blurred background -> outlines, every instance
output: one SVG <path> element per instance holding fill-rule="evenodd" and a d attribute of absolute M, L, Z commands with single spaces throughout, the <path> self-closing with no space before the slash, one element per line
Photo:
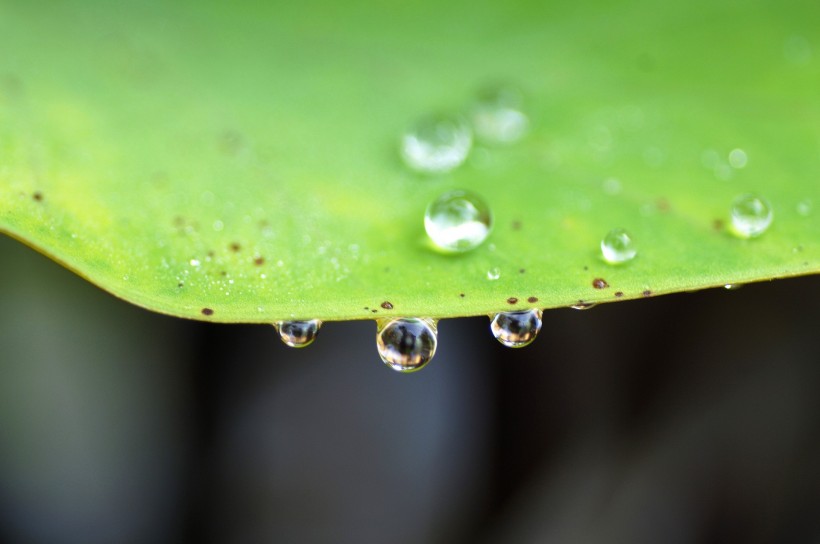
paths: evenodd
<path fill-rule="evenodd" d="M 17 242 L 0 235 L 0 541 L 18 543 L 175 543 L 179 542 L 606 543 L 820 542 L 820 282 L 816 276 L 599 306 L 588 311 L 548 310 L 539 340 L 524 350 L 503 349 L 490 335 L 486 317 L 442 321 L 436 358 L 420 374 L 400 375 L 383 366 L 376 353 L 374 322 L 326 323 L 315 345 L 300 351 L 284 347 L 271 327 L 203 324 L 157 315 L 117 300 Z"/>

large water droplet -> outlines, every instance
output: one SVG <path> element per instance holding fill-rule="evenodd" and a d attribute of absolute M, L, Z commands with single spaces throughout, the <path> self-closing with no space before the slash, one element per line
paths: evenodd
<path fill-rule="evenodd" d="M 414 170 L 425 173 L 442 173 L 450 171 L 463 163 L 469 153 L 472 143 L 472 134 L 469 126 L 462 117 L 445 115 L 437 115 L 423 118 L 402 136 L 401 143 L 401 154 L 406 164 Z"/>
<path fill-rule="evenodd" d="M 314 341 L 317 336 L 322 323 L 321 321 L 317 319 L 302 321 L 279 321 L 274 325 L 279 333 L 282 342 L 291 347 L 300 348 L 308 346 Z"/>
<path fill-rule="evenodd" d="M 738 236 L 744 238 L 752 238 L 760 235 L 768 229 L 773 219 L 773 213 L 769 204 L 762 198 L 753 194 L 744 194 L 737 197 L 733 202 L 731 208 L 731 220 L 733 232 Z"/>
<path fill-rule="evenodd" d="M 541 328 L 542 324 L 542 313 L 540 309 L 532 309 L 523 311 L 509 312 L 501 312 L 492 317 L 491 324 L 491 330 L 496 339 L 502 344 L 508 347 L 518 348 L 526 346 L 533 342 Z"/>
<path fill-rule="evenodd" d="M 476 137 L 484 143 L 500 145 L 512 143 L 519 140 L 526 132 L 528 125 L 528 119 L 523 110 L 523 96 L 517 89 L 506 86 L 498 86 L 485 89 L 479 93 L 471 112 L 471 117 Z"/>
<path fill-rule="evenodd" d="M 401 372 L 411 372 L 419 370 L 429 362 L 435 354 L 437 343 L 437 332 L 435 323 L 432 319 L 412 318 L 399 318 L 379 323 L 379 329 L 377 333 L 377 346 L 379 354 L 384 363 L 394 370 Z"/>
<path fill-rule="evenodd" d="M 424 218 L 425 230 L 432 241 L 437 247 L 446 252 L 462 252 L 470 250 L 481 244 L 489 235 L 492 225 L 492 216 L 489 208 L 482 198 L 475 194 L 461 190 L 455 190 L 443 194 L 428 206 Z"/>
<path fill-rule="evenodd" d="M 748 161 L 748 157 L 746 153 L 743 149 L 738 148 L 731 150 L 728 156 L 728 159 L 730 166 L 736 169 L 742 169 L 747 165 Z"/>
<path fill-rule="evenodd" d="M 611 264 L 618 264 L 626 262 L 634 258 L 637 254 L 637 250 L 631 237 L 624 229 L 618 228 L 610 231 L 602 240 L 600 245 L 602 254 L 605 261 Z"/>

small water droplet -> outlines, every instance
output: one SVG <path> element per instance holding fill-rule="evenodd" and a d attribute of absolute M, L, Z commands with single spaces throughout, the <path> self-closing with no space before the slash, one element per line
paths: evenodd
<path fill-rule="evenodd" d="M 744 194 L 737 197 L 733 202 L 731 208 L 731 220 L 733 233 L 742 238 L 750 238 L 759 236 L 768 229 L 773 219 L 773 213 L 771 207 L 765 200 L 758 196 L 753 194 Z"/>
<path fill-rule="evenodd" d="M 798 214 L 804 217 L 808 217 L 812 212 L 813 204 L 810 199 L 806 199 L 799 202 L 796 207 L 796 210 Z"/>
<path fill-rule="evenodd" d="M 200 262 L 198 259 L 191 259 L 189 262 L 190 265 L 194 267 L 199 267 L 201 263 Z"/>
<path fill-rule="evenodd" d="M 214 220 L 212 227 L 214 231 L 218 232 L 223 230 L 224 228 L 224 224 L 221 220 L 216 220 L 215 222 Z"/>
<path fill-rule="evenodd" d="M 323 322 L 317 319 L 303 321 L 279 321 L 274 325 L 278 332 L 283 343 L 290 347 L 299 348 L 305 347 L 311 344 L 316 338 Z"/>
<path fill-rule="evenodd" d="M 501 272 L 499 268 L 498 267 L 494 267 L 490 269 L 489 269 L 486 274 L 488 280 L 493 281 L 497 280 L 500 278 Z"/>
<path fill-rule="evenodd" d="M 631 260 L 637 255 L 637 250 L 631 237 L 624 229 L 618 228 L 610 231 L 601 241 L 600 246 L 603 257 L 605 261 L 611 264 L 620 264 Z"/>
<path fill-rule="evenodd" d="M 471 118 L 476 136 L 482 142 L 495 145 L 509 144 L 517 141 L 525 134 L 528 127 L 528 119 L 523 110 L 523 96 L 517 89 L 506 86 L 497 86 L 484 89 L 478 95 L 472 109 Z"/>
<path fill-rule="evenodd" d="M 394 370 L 407 373 L 419 370 L 429 362 L 435 354 L 437 343 L 437 332 L 435 323 L 432 319 L 410 318 L 400 318 L 381 322 L 377 334 L 377 346 L 379 354 L 384 363 Z"/>
<path fill-rule="evenodd" d="M 748 157 L 746 153 L 743 149 L 736 148 L 736 149 L 731 150 L 728 156 L 728 160 L 731 167 L 737 169 L 742 169 L 747 165 L 748 161 Z"/>
<path fill-rule="evenodd" d="M 532 309 L 528 310 L 511 312 L 502 312 L 494 315 L 491 319 L 491 330 L 496 339 L 505 346 L 514 348 L 518 348 L 526 346 L 533 342 L 541 328 L 542 324 L 542 311 L 539 309 Z"/>
<path fill-rule="evenodd" d="M 447 115 L 433 115 L 421 119 L 401 137 L 401 155 L 407 165 L 414 170 L 425 173 L 442 173 L 450 171 L 463 163 L 469 153 L 472 143 L 472 134 L 469 126 L 462 117 Z"/>
<path fill-rule="evenodd" d="M 615 195 L 619 194 L 622 190 L 622 185 L 619 179 L 611 177 L 604 180 L 602 186 L 604 192 L 609 195 Z"/>
<path fill-rule="evenodd" d="M 724 285 L 724 289 L 729 290 L 737 290 L 744 286 L 741 284 L 736 283 L 734 284 L 728 284 Z"/>
<path fill-rule="evenodd" d="M 577 310 L 587 310 L 592 308 L 596 306 L 596 303 L 592 303 L 584 302 L 579 300 L 576 304 L 570 306 L 570 308 Z"/>
<path fill-rule="evenodd" d="M 425 230 L 435 246 L 446 252 L 462 252 L 470 250 L 481 244 L 488 236 L 492 227 L 492 216 L 489 208 L 482 198 L 475 194 L 461 190 L 455 190 L 443 194 L 428 206 L 424 218 Z"/>

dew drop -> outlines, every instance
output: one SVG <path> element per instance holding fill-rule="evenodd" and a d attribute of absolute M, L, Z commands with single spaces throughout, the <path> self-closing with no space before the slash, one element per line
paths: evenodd
<path fill-rule="evenodd" d="M 796 210 L 798 214 L 804 217 L 808 217 L 811 213 L 813 206 L 811 199 L 806 199 L 799 202 L 796 207 Z"/>
<path fill-rule="evenodd" d="M 533 342 L 541 328 L 542 324 L 542 311 L 539 309 L 532 309 L 528 310 L 511 312 L 502 312 L 494 315 L 491 320 L 491 330 L 496 339 L 502 344 L 507 347 L 518 348 L 526 346 Z"/>
<path fill-rule="evenodd" d="M 447 115 L 433 115 L 421 119 L 401 137 L 401 155 L 406 164 L 412 169 L 424 173 L 445 173 L 461 165 L 466 158 L 472 145 L 472 134 L 469 126 L 462 117 Z"/>
<path fill-rule="evenodd" d="M 498 280 L 500 277 L 501 273 L 499 268 L 498 267 L 494 267 L 494 268 L 489 269 L 486 274 L 488 280 L 493 281 Z"/>
<path fill-rule="evenodd" d="M 195 259 L 191 259 L 189 262 L 190 265 L 194 267 L 199 267 L 201 263 L 200 262 L 199 260 Z"/>
<path fill-rule="evenodd" d="M 436 247 L 446 252 L 454 253 L 468 251 L 480 245 L 488 236 L 492 227 L 492 217 L 489 207 L 482 198 L 475 194 L 462 190 L 455 190 L 443 194 L 429 205 L 425 213 L 424 223 L 426 232 Z"/>
<path fill-rule="evenodd" d="M 769 204 L 762 198 L 753 194 L 744 194 L 737 197 L 733 202 L 731 208 L 731 220 L 733 233 L 742 238 L 750 238 L 759 236 L 769 228 L 773 218 L 773 213 Z"/>
<path fill-rule="evenodd" d="M 611 264 L 620 264 L 631 260 L 637 255 L 637 250 L 631 237 L 624 229 L 618 228 L 610 231 L 602 240 L 600 245 L 602 254 L 605 261 Z"/>
<path fill-rule="evenodd" d="M 737 290 L 744 286 L 743 285 L 743 284 L 736 283 L 734 284 L 728 284 L 724 285 L 724 289 L 729 290 Z"/>
<path fill-rule="evenodd" d="M 436 324 L 432 319 L 412 318 L 399 318 L 379 323 L 379 329 L 377 333 L 377 346 L 379 354 L 384 363 L 394 370 L 407 373 L 419 370 L 427 364 L 434 356 L 437 344 L 437 335 Z"/>
<path fill-rule="evenodd" d="M 484 89 L 477 96 L 471 112 L 471 119 L 477 139 L 487 144 L 503 145 L 513 143 L 521 139 L 527 130 L 529 121 L 523 110 L 523 96 L 517 89 L 506 86 L 496 86 Z"/>
<path fill-rule="evenodd" d="M 317 319 L 303 321 L 279 321 L 274 325 L 278 332 L 283 343 L 290 347 L 299 348 L 305 347 L 311 344 L 316 338 L 323 322 Z"/>
<path fill-rule="evenodd" d="M 742 169 L 747 165 L 748 161 L 748 157 L 746 153 L 743 149 L 736 148 L 736 149 L 731 150 L 728 156 L 728 160 L 731 167 L 737 169 Z"/>
<path fill-rule="evenodd" d="M 570 308 L 577 310 L 587 310 L 592 308 L 596 306 L 596 303 L 590 303 L 584 302 L 579 300 L 576 304 L 570 306 Z"/>

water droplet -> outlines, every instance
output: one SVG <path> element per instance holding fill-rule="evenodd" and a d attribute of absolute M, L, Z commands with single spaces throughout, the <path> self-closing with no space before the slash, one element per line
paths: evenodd
<path fill-rule="evenodd" d="M 505 86 L 498 86 L 485 89 L 479 93 L 473 106 L 471 114 L 471 118 L 476 137 L 484 143 L 500 145 L 512 143 L 519 140 L 526 132 L 528 125 L 528 119 L 523 110 L 523 96 L 517 89 Z"/>
<path fill-rule="evenodd" d="M 744 286 L 741 284 L 736 284 L 738 283 L 734 284 L 728 284 L 724 285 L 724 289 L 729 290 L 737 290 Z"/>
<path fill-rule="evenodd" d="M 804 217 L 808 217 L 811 213 L 813 207 L 813 203 L 810 199 L 806 199 L 799 202 L 796 207 L 796 210 L 798 214 Z"/>
<path fill-rule="evenodd" d="M 526 346 L 533 342 L 541 328 L 542 324 L 542 313 L 540 309 L 532 309 L 528 310 L 511 312 L 501 312 L 492 317 L 490 326 L 493 334 L 498 341 L 505 346 L 514 348 L 518 348 Z"/>
<path fill-rule="evenodd" d="M 741 238 L 750 238 L 759 236 L 769 228 L 773 218 L 773 213 L 769 204 L 762 198 L 753 194 L 744 194 L 737 197 L 733 202 L 731 208 L 731 221 L 734 233 Z"/>
<path fill-rule="evenodd" d="M 596 303 L 592 303 L 584 302 L 579 300 L 576 304 L 570 306 L 570 308 L 577 310 L 587 310 L 592 308 L 596 306 Z"/>
<path fill-rule="evenodd" d="M 407 165 L 414 170 L 425 173 L 442 173 L 450 171 L 463 163 L 467 156 L 472 145 L 472 134 L 469 126 L 460 116 L 436 115 L 423 118 L 401 137 L 401 155 Z"/>
<path fill-rule="evenodd" d="M 731 150 L 728 156 L 728 160 L 731 167 L 737 169 L 742 169 L 747 165 L 748 161 L 748 157 L 746 153 L 743 149 L 736 148 L 736 149 Z"/>
<path fill-rule="evenodd" d="M 212 227 L 214 231 L 219 232 L 223 230 L 224 228 L 224 223 L 220 220 L 216 220 L 215 222 L 214 220 Z"/>
<path fill-rule="evenodd" d="M 605 261 L 611 264 L 620 264 L 631 260 L 637 255 L 637 250 L 631 237 L 624 229 L 617 228 L 610 231 L 603 239 L 600 245 L 602 254 Z"/>
<path fill-rule="evenodd" d="M 199 267 L 201 263 L 200 262 L 199 260 L 195 259 L 191 259 L 189 262 L 190 265 L 194 267 Z"/>
<path fill-rule="evenodd" d="M 432 242 L 440 249 L 446 252 L 461 252 L 470 250 L 481 244 L 489 235 L 492 225 L 492 219 L 490 209 L 481 197 L 475 194 L 461 190 L 455 190 L 443 194 L 428 206 L 424 218 L 425 229 Z"/>
<path fill-rule="evenodd" d="M 604 180 L 602 186 L 604 192 L 609 195 L 615 195 L 619 194 L 622 190 L 622 185 L 619 179 L 612 177 Z"/>
<path fill-rule="evenodd" d="M 490 269 L 489 269 L 486 274 L 488 280 L 493 281 L 497 280 L 500 278 L 501 272 L 499 268 L 498 267 L 494 267 Z"/>
<path fill-rule="evenodd" d="M 317 319 L 303 321 L 280 321 L 275 324 L 275 327 L 279 333 L 282 342 L 291 347 L 300 348 L 310 345 L 316 338 L 323 322 Z"/>
<path fill-rule="evenodd" d="M 384 363 L 394 370 L 401 372 L 411 372 L 419 370 L 429 362 L 435 354 L 437 343 L 437 332 L 435 323 L 432 319 L 410 318 L 399 318 L 379 323 L 379 329 L 377 333 L 377 346 L 379 354 Z"/>

